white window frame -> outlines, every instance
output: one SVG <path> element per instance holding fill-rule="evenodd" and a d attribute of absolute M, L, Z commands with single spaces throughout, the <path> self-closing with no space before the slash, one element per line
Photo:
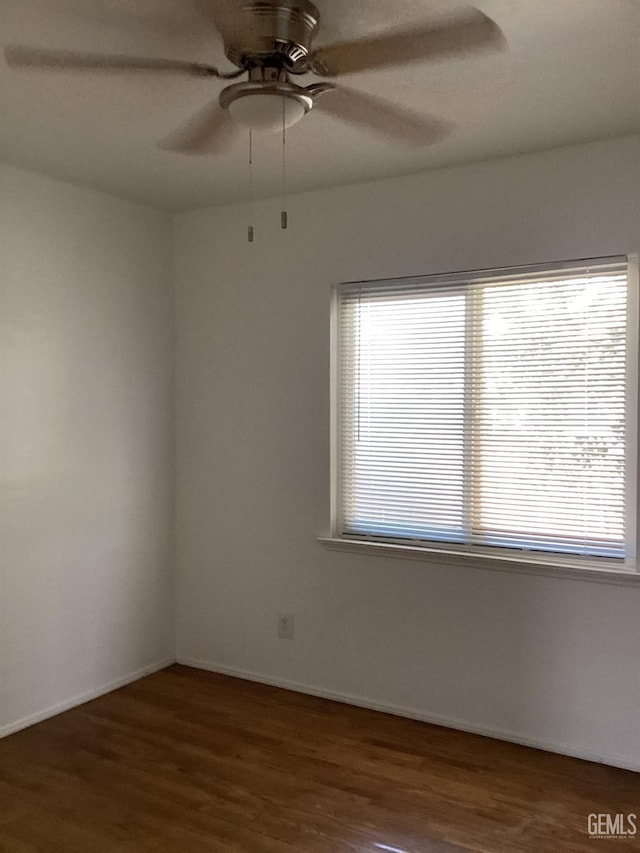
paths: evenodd
<path fill-rule="evenodd" d="M 639 295 L 640 290 L 638 254 L 621 254 L 618 259 L 626 258 L 628 267 L 626 388 L 628 420 L 628 440 L 625 457 L 627 490 L 626 499 L 627 524 L 630 535 L 627 557 L 616 566 L 610 558 L 589 558 L 544 552 L 523 552 L 483 545 L 466 545 L 442 543 L 426 543 L 406 544 L 380 537 L 364 538 L 351 538 L 341 533 L 340 514 L 340 494 L 342 450 L 338 393 L 338 374 L 340 361 L 338 325 L 339 298 L 342 288 L 359 284 L 453 283 L 509 272 L 538 271 L 566 265 L 575 261 L 567 261 L 526 266 L 376 280 L 343 282 L 333 285 L 331 298 L 330 383 L 330 443 L 330 531 L 318 539 L 327 549 L 398 558 L 415 559 L 441 565 L 463 565 L 502 571 L 512 571 L 619 584 L 640 584 L 640 567 L 637 560 L 636 545 L 640 523 L 638 500 L 638 430 L 640 397 L 638 360 L 639 356 L 640 322 Z M 590 260 L 599 261 L 606 259 L 599 257 Z M 574 263 L 585 263 L 585 258 Z"/>

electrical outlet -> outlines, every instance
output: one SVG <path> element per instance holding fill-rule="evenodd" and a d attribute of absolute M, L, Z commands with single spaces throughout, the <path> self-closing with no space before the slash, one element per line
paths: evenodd
<path fill-rule="evenodd" d="M 293 614 L 283 614 L 278 617 L 278 638 L 285 639 L 294 640 L 294 618 Z"/>

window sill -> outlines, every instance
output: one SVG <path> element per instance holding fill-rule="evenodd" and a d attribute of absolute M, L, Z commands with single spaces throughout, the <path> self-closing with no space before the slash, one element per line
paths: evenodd
<path fill-rule="evenodd" d="M 580 566 L 562 561 L 531 556 L 486 554 L 466 551 L 393 544 L 332 537 L 319 537 L 318 541 L 329 550 L 421 561 L 443 566 L 460 565 L 488 570 L 540 575 L 550 577 L 621 585 L 640 586 L 640 572 L 627 568 L 614 569 L 604 568 L 598 565 Z"/>

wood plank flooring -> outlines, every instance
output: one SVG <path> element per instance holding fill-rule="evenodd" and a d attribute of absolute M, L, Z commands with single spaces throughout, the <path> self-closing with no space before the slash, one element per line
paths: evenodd
<path fill-rule="evenodd" d="M 569 853 L 639 849 L 639 840 L 589 840 L 586 819 L 590 812 L 640 813 L 640 775 L 628 772 L 180 666 L 175 666 L 0 741 L 0 852 L 5 853 L 231 853 L 350 853 L 442 853 L 468 850 L 495 853 Z"/>

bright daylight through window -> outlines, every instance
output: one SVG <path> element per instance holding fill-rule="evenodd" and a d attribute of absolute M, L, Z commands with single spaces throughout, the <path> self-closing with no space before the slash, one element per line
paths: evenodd
<path fill-rule="evenodd" d="M 389 281 L 339 285 L 335 293 L 334 537 L 448 548 L 495 553 L 551 552 L 573 562 L 602 558 L 614 568 L 635 563 L 635 520 L 636 297 L 626 257 L 620 257 L 533 267 Z"/>

